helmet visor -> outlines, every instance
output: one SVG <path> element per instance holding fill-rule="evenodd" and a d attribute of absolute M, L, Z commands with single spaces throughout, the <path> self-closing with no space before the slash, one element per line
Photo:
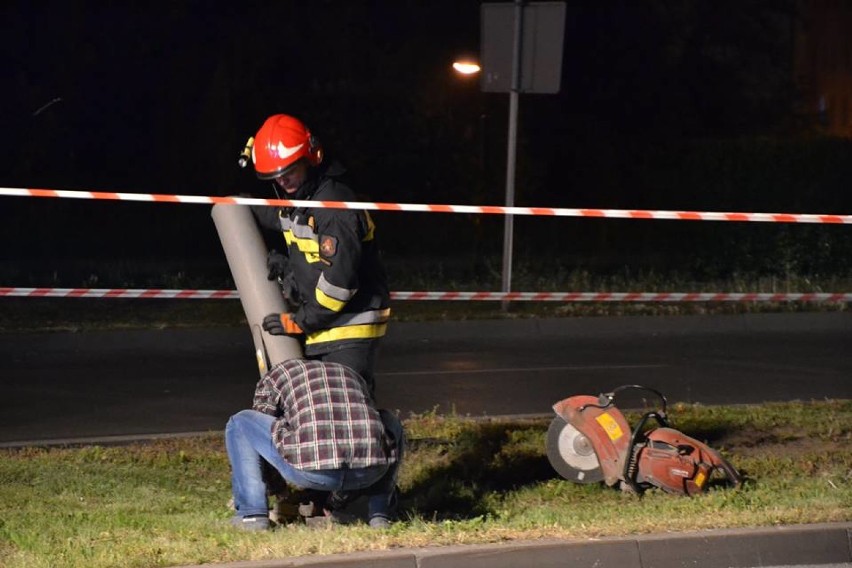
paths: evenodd
<path fill-rule="evenodd" d="M 289 173 L 301 164 L 306 162 L 305 158 L 301 158 L 289 165 L 272 172 L 262 172 L 256 171 L 257 177 L 262 180 L 272 180 L 280 176 L 285 175 Z"/>

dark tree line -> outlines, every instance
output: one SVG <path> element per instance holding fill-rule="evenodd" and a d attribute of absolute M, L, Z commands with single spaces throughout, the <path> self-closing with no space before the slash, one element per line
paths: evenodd
<path fill-rule="evenodd" d="M 236 155 L 267 114 L 284 111 L 303 117 L 321 137 L 330 155 L 342 158 L 365 199 L 377 201 L 498 204 L 503 201 L 508 97 L 480 92 L 477 85 L 452 75 L 449 65 L 455 54 L 478 47 L 480 2 L 435 1 L 353 2 L 245 2 L 212 7 L 208 2 L 129 3 L 13 0 L 2 7 L 9 88 L 4 90 L 4 185 L 169 193 L 269 195 L 266 187 L 236 167 Z M 796 3 L 791 0 L 569 0 L 560 95 L 521 95 L 517 203 L 522 205 L 849 213 L 848 142 L 814 139 L 794 109 L 797 95 L 792 72 Z M 216 257 L 221 253 L 206 209 L 11 199 L 2 202 L 4 244 L 25 231 L 36 235 L 7 254 L 123 257 Z M 622 259 L 655 253 L 667 245 L 686 252 L 706 245 L 709 229 L 630 223 L 527 220 L 519 225 L 518 248 L 529 253 L 578 251 Z M 389 254 L 487 255 L 499 251 L 500 218 L 381 214 L 380 218 Z M 724 239 L 711 239 L 720 255 L 731 245 Z"/>

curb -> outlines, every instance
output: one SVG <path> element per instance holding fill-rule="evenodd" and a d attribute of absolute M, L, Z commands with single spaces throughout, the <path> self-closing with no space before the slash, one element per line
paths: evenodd
<path fill-rule="evenodd" d="M 274 560 L 198 565 L 184 568 L 353 568 L 360 565 L 381 568 L 445 568 L 461 566 L 468 568 L 512 568 L 522 566 L 549 568 L 576 566 L 593 566 L 597 568 L 737 568 L 765 567 L 800 564 L 815 565 L 824 564 L 852 566 L 852 522 L 842 522 L 747 529 L 727 529 L 580 540 L 561 540 L 523 541 L 501 544 L 450 546 L 322 556 L 296 557 Z"/>

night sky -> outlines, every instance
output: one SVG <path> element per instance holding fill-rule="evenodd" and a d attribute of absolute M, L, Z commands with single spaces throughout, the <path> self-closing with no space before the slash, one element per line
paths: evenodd
<path fill-rule="evenodd" d="M 204 1 L 140 2 L 6 0 L 0 9 L 4 60 L 2 186 L 213 195 L 248 193 L 271 198 L 268 187 L 235 165 L 244 142 L 271 113 L 283 112 L 302 117 L 322 140 L 329 155 L 347 164 L 356 190 L 372 201 L 498 204 L 503 202 L 508 95 L 480 92 L 476 81 L 453 75 L 450 65 L 456 55 L 479 50 L 479 1 L 248 1 L 216 4 Z M 762 0 L 621 1 L 569 0 L 561 94 L 521 96 L 517 203 L 521 205 L 822 212 L 849 205 L 830 188 L 809 200 L 775 191 L 678 190 L 693 179 L 704 180 L 706 164 L 688 172 L 673 151 L 688 142 L 788 135 L 797 123 L 792 113 L 796 94 L 791 70 L 793 2 Z M 4 258 L 103 257 L 116 258 L 217 257 L 221 255 L 207 208 L 0 198 Z M 391 243 L 404 243 L 410 219 L 382 219 Z M 464 241 L 481 239 L 481 221 L 443 218 L 442 224 L 474 227 Z M 757 184 L 758 172 L 745 172 L 747 183 Z M 784 150 L 766 159 L 765 173 Z"/>
<path fill-rule="evenodd" d="M 299 115 L 331 141 L 353 121 L 352 113 L 371 113 L 369 99 L 400 98 L 406 91 L 427 89 L 438 73 L 447 75 L 453 52 L 478 45 L 478 5 L 452 2 L 244 2 L 211 7 L 210 2 L 63 2 L 5 2 L 3 10 L 5 53 L 11 56 L 4 95 L 3 116 L 15 160 L 5 169 L 17 183 L 58 186 L 110 187 L 147 191 L 180 189 L 188 193 L 227 192 L 240 177 L 233 167 L 235 155 L 268 114 L 283 112 Z M 378 128 L 384 129 L 395 120 L 390 116 L 376 119 Z M 354 141 L 378 134 L 374 131 L 348 134 Z"/>

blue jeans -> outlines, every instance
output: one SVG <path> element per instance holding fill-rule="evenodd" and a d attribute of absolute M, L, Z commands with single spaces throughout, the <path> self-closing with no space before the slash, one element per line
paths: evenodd
<path fill-rule="evenodd" d="M 368 513 L 370 517 L 388 517 L 399 461 L 389 466 L 385 464 L 363 468 L 308 471 L 296 468 L 282 458 L 272 440 L 271 429 L 274 421 L 274 417 L 252 410 L 244 410 L 230 417 L 225 430 L 226 447 L 232 471 L 232 490 L 237 514 L 243 516 L 268 515 L 268 500 L 266 486 L 262 476 L 261 459 L 265 460 L 275 468 L 288 483 L 301 488 L 328 492 L 335 491 L 356 491 L 369 488 Z"/>

